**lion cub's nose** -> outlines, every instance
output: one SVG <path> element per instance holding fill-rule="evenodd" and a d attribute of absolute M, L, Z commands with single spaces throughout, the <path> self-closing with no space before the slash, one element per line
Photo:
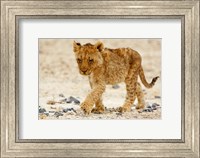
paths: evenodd
<path fill-rule="evenodd" d="M 82 70 L 83 73 L 86 73 L 88 71 L 86 70 Z"/>

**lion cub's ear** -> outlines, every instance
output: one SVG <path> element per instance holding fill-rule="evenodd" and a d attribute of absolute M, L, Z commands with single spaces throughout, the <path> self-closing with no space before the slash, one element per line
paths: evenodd
<path fill-rule="evenodd" d="M 80 43 L 76 43 L 74 40 L 73 45 L 73 50 L 74 52 L 78 52 L 81 46 L 81 44 Z"/>
<path fill-rule="evenodd" d="M 98 41 L 95 45 L 96 48 L 101 52 L 104 48 L 104 46 L 102 42 Z"/>

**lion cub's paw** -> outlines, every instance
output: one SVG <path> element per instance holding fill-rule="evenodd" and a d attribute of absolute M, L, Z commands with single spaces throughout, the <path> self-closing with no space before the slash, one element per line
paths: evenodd
<path fill-rule="evenodd" d="M 123 106 L 124 107 L 119 107 L 118 110 L 118 112 L 122 112 L 120 113 L 125 112 L 130 112 L 131 111 L 131 107 Z"/>
<path fill-rule="evenodd" d="M 144 109 L 145 105 L 144 107 L 144 104 L 138 104 L 136 107 L 136 109 Z"/>
<path fill-rule="evenodd" d="M 89 115 L 91 112 L 92 108 L 93 107 L 88 104 L 84 102 L 80 105 L 80 106 L 83 111 L 85 115 Z"/>
<path fill-rule="evenodd" d="M 99 114 L 100 114 L 104 113 L 105 109 L 104 107 L 99 107 L 101 108 L 98 107 L 96 107 L 92 109 L 92 113 Z"/>

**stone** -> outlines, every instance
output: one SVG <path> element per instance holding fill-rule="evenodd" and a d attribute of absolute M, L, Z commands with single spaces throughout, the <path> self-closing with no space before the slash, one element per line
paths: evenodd
<path fill-rule="evenodd" d="M 116 114 L 117 116 L 121 116 L 123 114 L 121 112 L 117 112 Z"/>
<path fill-rule="evenodd" d="M 160 96 L 155 96 L 155 98 L 157 98 L 158 99 L 162 97 Z"/>
<path fill-rule="evenodd" d="M 72 96 L 70 96 L 69 99 L 72 103 L 72 101 L 76 104 L 80 104 L 80 101 Z"/>
<path fill-rule="evenodd" d="M 47 111 L 46 110 L 45 108 L 39 108 L 39 113 L 43 113 Z"/>
<path fill-rule="evenodd" d="M 52 106 L 49 108 L 53 109 L 56 109 L 56 106 Z"/>
<path fill-rule="evenodd" d="M 152 107 L 152 110 L 157 110 L 157 108 L 156 107 Z"/>
<path fill-rule="evenodd" d="M 143 112 L 148 112 L 148 109 L 143 109 Z"/>
<path fill-rule="evenodd" d="M 66 113 L 70 111 L 76 113 L 77 113 L 75 109 L 73 108 L 65 108 L 67 109 L 62 109 L 64 110 L 62 111 Z"/>
<path fill-rule="evenodd" d="M 63 112 L 65 113 L 69 111 L 69 109 L 67 108 L 62 110 L 64 111 Z"/>
<path fill-rule="evenodd" d="M 49 116 L 49 113 L 48 112 L 44 112 L 45 115 L 48 116 Z"/>
<path fill-rule="evenodd" d="M 155 103 L 153 103 L 152 106 L 153 107 L 161 106 L 159 104 Z"/>
<path fill-rule="evenodd" d="M 147 107 L 148 108 L 152 108 L 149 104 Z"/>
<path fill-rule="evenodd" d="M 54 115 L 57 117 L 62 116 L 64 115 L 60 112 L 55 112 Z"/>
<path fill-rule="evenodd" d="M 59 97 L 66 97 L 62 94 L 63 93 L 59 94 Z"/>
<path fill-rule="evenodd" d="M 121 87 L 117 84 L 111 86 L 113 87 L 111 88 L 115 89 L 119 89 Z"/>
<path fill-rule="evenodd" d="M 153 110 L 151 109 L 147 109 L 148 112 L 153 112 Z"/>

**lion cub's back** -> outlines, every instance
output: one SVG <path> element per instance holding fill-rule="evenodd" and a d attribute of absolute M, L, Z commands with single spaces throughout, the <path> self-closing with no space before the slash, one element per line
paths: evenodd
<path fill-rule="evenodd" d="M 132 52 L 133 50 L 129 48 L 120 48 L 118 49 L 105 49 L 103 53 L 104 60 L 105 66 L 106 71 L 105 72 L 107 84 L 114 84 L 118 83 L 123 82 L 128 74 L 129 69 L 132 58 Z"/>

